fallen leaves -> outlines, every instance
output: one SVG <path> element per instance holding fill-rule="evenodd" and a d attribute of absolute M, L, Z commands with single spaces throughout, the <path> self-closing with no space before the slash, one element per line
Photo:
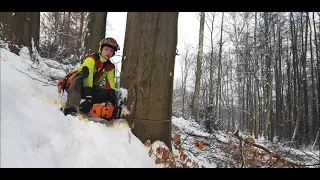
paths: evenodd
<path fill-rule="evenodd" d="M 155 164 L 163 164 L 165 168 L 166 167 L 175 168 L 205 168 L 204 164 L 200 166 L 196 161 L 192 161 L 184 152 L 185 149 L 181 147 L 181 135 L 177 134 L 175 134 L 173 138 L 173 143 L 177 146 L 178 154 L 179 155 L 175 154 L 166 148 L 162 147 L 159 147 L 154 150 L 153 150 L 149 140 L 144 143 L 145 146 L 150 148 L 149 151 L 149 157 L 151 157 L 153 153 L 154 154 L 156 158 L 155 160 Z M 200 141 L 199 148 L 203 150 L 203 141 Z"/>

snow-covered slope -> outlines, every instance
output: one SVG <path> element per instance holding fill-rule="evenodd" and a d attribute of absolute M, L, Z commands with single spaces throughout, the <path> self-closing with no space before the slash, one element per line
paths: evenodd
<path fill-rule="evenodd" d="M 4 49 L 0 48 L 1 62 L 1 167 L 160 167 L 155 164 L 154 158 L 148 156 L 148 148 L 133 135 L 129 127 L 124 123 L 120 121 L 116 121 L 108 127 L 104 125 L 96 123 L 83 121 L 77 117 L 65 116 L 59 111 L 60 103 L 57 92 L 56 86 L 46 86 L 38 80 L 45 81 L 42 77 L 30 70 L 31 61 L 22 56 L 18 56 Z"/>

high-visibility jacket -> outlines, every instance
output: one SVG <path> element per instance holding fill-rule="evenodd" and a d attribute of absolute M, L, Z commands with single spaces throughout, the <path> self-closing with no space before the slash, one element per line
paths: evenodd
<path fill-rule="evenodd" d="M 106 89 L 115 89 L 115 65 L 109 60 L 107 60 L 97 53 L 93 53 L 95 54 L 88 55 L 82 62 L 80 66 L 73 72 L 81 73 L 84 66 L 87 66 L 89 70 L 89 74 L 87 78 L 83 79 L 83 87 L 91 87 L 96 86 L 94 87 L 99 87 L 104 79 L 106 80 Z"/>

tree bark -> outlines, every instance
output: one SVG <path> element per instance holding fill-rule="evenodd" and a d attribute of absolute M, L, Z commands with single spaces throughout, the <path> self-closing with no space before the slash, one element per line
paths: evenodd
<path fill-rule="evenodd" d="M 201 68 L 202 64 L 203 54 L 203 46 L 204 30 L 205 12 L 201 12 L 200 19 L 199 39 L 198 53 L 197 60 L 196 80 L 195 87 L 193 102 L 193 106 L 192 117 L 197 121 L 199 118 L 199 102 L 200 88 L 200 84 L 202 72 Z"/>
<path fill-rule="evenodd" d="M 9 47 L 11 51 L 12 52 L 18 55 L 20 50 L 23 46 L 27 46 L 31 54 L 33 53 L 32 50 L 32 45 L 31 41 L 32 37 L 33 37 L 36 47 L 38 47 L 39 36 L 40 24 L 40 12 L 1 12 L 0 22 L 2 23 L 3 27 L 3 36 L 2 38 L 9 42 Z"/>
<path fill-rule="evenodd" d="M 87 25 L 88 30 L 85 41 L 86 50 L 86 54 L 89 54 L 93 53 L 98 52 L 99 43 L 105 36 L 106 26 L 107 12 L 90 12 L 88 26 Z"/>
<path fill-rule="evenodd" d="M 320 58 L 319 49 L 320 49 L 318 40 L 320 39 L 320 35 L 317 32 L 316 24 L 314 15 L 314 11 L 313 13 L 313 27 L 314 31 L 315 45 L 316 58 L 315 58 L 317 63 L 316 64 L 316 71 L 317 71 L 316 75 L 318 80 L 317 79 L 317 84 L 315 89 L 317 89 L 317 95 L 318 99 L 315 97 L 313 98 L 317 99 L 317 107 L 316 105 L 317 110 L 316 117 L 313 122 L 314 122 L 314 125 L 312 126 L 315 126 L 313 131 L 313 135 L 316 136 L 316 132 L 315 130 L 320 127 L 319 117 L 320 115 Z"/>
<path fill-rule="evenodd" d="M 171 128 L 172 106 L 173 76 L 177 41 L 177 34 L 178 12 L 159 12 L 155 13 L 147 12 L 128 12 L 127 17 L 126 31 L 121 79 L 121 87 L 128 89 L 128 98 L 126 104 L 131 113 L 125 117 L 131 126 L 133 133 L 143 142 L 149 140 L 152 142 L 159 140 L 163 142 L 171 149 Z"/>
<path fill-rule="evenodd" d="M 220 36 L 219 51 L 218 68 L 218 79 L 216 91 L 215 112 L 215 121 L 214 125 L 216 125 L 220 122 L 218 122 L 220 119 L 220 105 L 221 99 L 220 101 L 221 93 L 221 72 L 222 67 L 221 63 L 222 59 L 222 46 L 223 28 L 224 16 L 224 12 L 222 12 L 222 18 L 221 23 Z"/>
<path fill-rule="evenodd" d="M 39 53 L 39 47 L 40 49 L 39 45 L 40 35 L 40 12 L 32 12 L 32 31 L 31 35 L 33 40 L 34 46 Z M 35 53 L 34 51 L 33 53 Z"/>

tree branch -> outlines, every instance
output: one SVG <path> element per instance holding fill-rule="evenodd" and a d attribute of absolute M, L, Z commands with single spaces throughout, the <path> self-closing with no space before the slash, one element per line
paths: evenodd
<path fill-rule="evenodd" d="M 251 144 L 253 146 L 263 150 L 269 154 L 274 154 L 274 158 L 276 158 L 276 161 L 282 161 L 282 162 L 286 161 L 290 166 L 295 167 L 301 167 L 301 166 L 305 167 L 307 165 L 303 165 L 286 159 L 282 157 L 277 153 L 273 152 L 266 148 L 262 146 L 255 143 L 253 143 L 249 142 L 248 138 L 244 138 L 240 136 L 239 131 L 238 129 L 234 134 L 235 137 L 239 140 L 240 140 L 241 143 L 242 139 L 246 144 Z M 269 167 L 272 167 L 273 163 L 272 165 Z"/>

